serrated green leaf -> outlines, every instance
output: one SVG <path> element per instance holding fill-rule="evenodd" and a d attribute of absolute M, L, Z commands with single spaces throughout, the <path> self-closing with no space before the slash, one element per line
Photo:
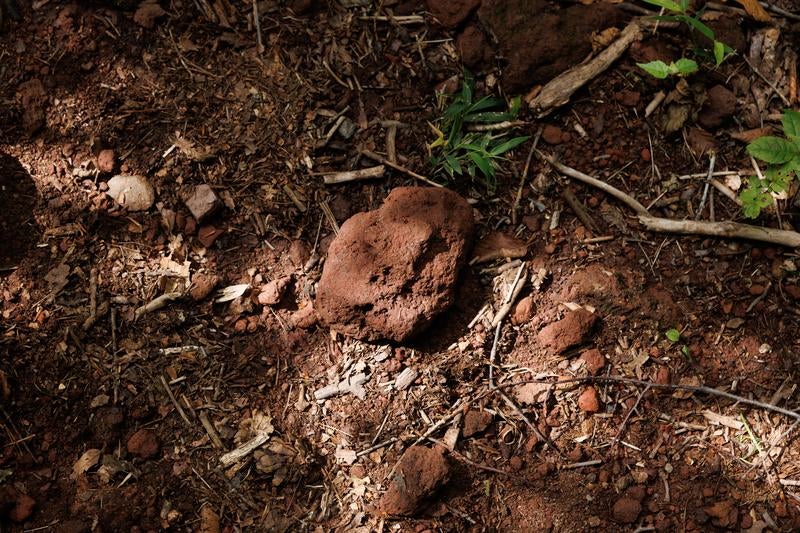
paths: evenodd
<path fill-rule="evenodd" d="M 653 5 L 666 9 L 673 12 L 683 13 L 685 11 L 680 5 L 675 2 L 671 0 L 644 0 L 644 2 Z"/>
<path fill-rule="evenodd" d="M 656 60 L 648 63 L 637 63 L 637 66 L 641 68 L 646 72 L 652 76 L 658 79 L 664 79 L 670 74 L 670 70 L 667 64 L 660 60 Z"/>
<path fill-rule="evenodd" d="M 673 328 L 673 329 L 668 330 L 665 334 L 666 338 L 673 343 L 675 343 L 679 341 L 681 337 L 681 334 L 679 330 Z"/>
<path fill-rule="evenodd" d="M 718 67 L 722 63 L 725 57 L 725 48 L 724 44 L 718 41 L 714 41 L 713 51 L 716 64 Z"/>
<path fill-rule="evenodd" d="M 698 71 L 698 64 L 694 61 L 690 59 L 685 58 L 681 58 L 672 64 L 670 70 L 674 70 L 678 75 L 683 76 L 689 75 L 694 73 Z"/>
<path fill-rule="evenodd" d="M 777 164 L 785 163 L 793 159 L 800 157 L 800 147 L 788 140 L 779 137 L 771 136 L 765 136 L 757 139 L 750 143 L 747 147 L 747 151 L 754 157 L 760 160 L 768 163 Z"/>

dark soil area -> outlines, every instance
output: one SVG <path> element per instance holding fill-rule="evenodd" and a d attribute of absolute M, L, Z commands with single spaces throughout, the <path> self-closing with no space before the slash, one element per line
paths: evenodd
<path fill-rule="evenodd" d="M 551 79 L 604 49 L 647 4 L 497 0 L 284 1 L 172 0 L 137 2 L 15 1 L 16 18 L 3 1 L 0 50 L 0 531 L 128 532 L 163 531 L 791 531 L 800 529 L 800 447 L 796 441 L 800 290 L 796 250 L 754 241 L 649 232 L 618 199 L 558 173 L 531 148 L 622 190 L 660 217 L 682 220 L 733 221 L 789 230 L 799 226 L 796 184 L 756 221 L 744 220 L 740 206 L 723 191 L 736 191 L 754 172 L 745 142 L 766 131 L 779 132 L 781 110 L 797 107 L 798 7 L 781 1 L 771 23 L 757 23 L 734 2 L 704 8 L 702 19 L 739 54 L 686 78 L 649 78 L 635 63 L 677 59 L 701 42 L 683 27 L 649 25 L 618 61 L 578 90 L 565 105 L 538 119 L 523 106 L 515 132 L 532 137 L 501 160 L 495 189 L 468 177 L 449 182 L 431 174 L 432 131 L 467 65 L 476 76 L 476 93 L 531 98 Z M 325 185 L 333 173 L 375 168 L 377 159 L 386 167 L 371 179 Z M 407 171 L 442 182 L 456 194 L 397 188 L 429 185 Z M 706 386 L 729 396 L 689 390 L 681 386 Z M 709 164 L 721 186 L 709 186 Z"/>

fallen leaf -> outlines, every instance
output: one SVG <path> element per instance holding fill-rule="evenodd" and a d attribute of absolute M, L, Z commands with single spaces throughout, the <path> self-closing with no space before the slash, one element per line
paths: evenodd
<path fill-rule="evenodd" d="M 772 18 L 760 4 L 758 0 L 736 0 L 739 4 L 743 6 L 748 15 L 749 15 L 754 19 L 761 22 L 771 22 Z"/>
<path fill-rule="evenodd" d="M 744 322 L 745 321 L 741 318 L 733 318 L 726 323 L 726 327 L 729 329 L 738 329 Z"/>
<path fill-rule="evenodd" d="M 248 284 L 238 284 L 234 285 L 228 286 L 218 291 L 215 301 L 217 303 L 222 303 L 234 300 L 242 295 L 249 289 L 250 285 Z"/>
<path fill-rule="evenodd" d="M 101 456 L 101 451 L 98 449 L 89 449 L 83 454 L 73 466 L 73 472 L 70 479 L 76 479 L 95 466 L 98 462 Z"/>

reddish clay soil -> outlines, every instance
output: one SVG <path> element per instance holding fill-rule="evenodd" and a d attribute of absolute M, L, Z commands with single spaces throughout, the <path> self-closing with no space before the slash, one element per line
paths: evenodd
<path fill-rule="evenodd" d="M 615 376 L 661 385 L 701 385 L 796 412 L 800 291 L 795 251 L 751 242 L 650 233 L 615 199 L 563 177 L 536 157 L 522 176 L 532 139 L 507 155 L 495 191 L 467 178 L 447 185 L 469 202 L 476 226 L 439 240 L 458 248 L 442 273 L 421 268 L 442 250 L 419 249 L 404 272 L 439 297 L 429 310 L 414 284 L 392 278 L 391 295 L 405 294 L 429 325 L 397 325 L 402 342 L 357 341 L 321 320 L 315 308 L 331 244 L 353 214 L 370 221 L 393 190 L 422 183 L 388 167 L 382 178 L 325 186 L 323 174 L 374 166 L 361 152 L 386 153 L 393 142 L 400 166 L 429 176 L 430 126 L 441 114 L 436 92 L 458 89 L 463 59 L 476 74 L 478 94 L 525 94 L 608 44 L 608 28 L 620 28 L 635 14 L 605 2 L 437 1 L 234 1 L 83 2 L 18 2 L 19 18 L 3 10 L 0 53 L 0 530 L 86 532 L 204 531 L 788 531 L 800 529 L 800 451 L 793 417 L 712 395 L 609 381 L 581 382 L 573 378 Z M 681 57 L 693 38 L 680 28 L 649 31 L 619 61 L 572 96 L 570 103 L 541 120 L 522 110 L 520 132 L 539 138 L 538 148 L 629 193 L 659 217 L 744 221 L 739 206 L 704 181 L 713 148 L 717 170 L 752 170 L 741 132 L 780 125 L 773 119 L 785 106 L 775 89 L 796 104 L 797 20 L 776 14 L 771 24 L 757 24 L 734 9 L 708 10 L 706 21 L 770 80 L 774 90 L 738 56 L 681 82 L 646 78 L 635 62 Z M 797 214 L 794 191 L 756 224 L 793 229 Z M 528 271 L 496 341 L 493 320 L 522 264 Z M 414 235 L 368 235 L 395 248 L 411 247 Z M 571 191 L 593 220 L 585 226 L 564 197 Z M 644 111 L 660 90 L 670 95 L 649 117 Z M 357 336 L 369 320 L 350 307 Z M 141 177 L 144 189 L 116 180 L 118 174 Z M 339 306 L 333 325 L 349 321 Z M 665 335 L 673 327 L 681 332 L 677 343 Z"/>

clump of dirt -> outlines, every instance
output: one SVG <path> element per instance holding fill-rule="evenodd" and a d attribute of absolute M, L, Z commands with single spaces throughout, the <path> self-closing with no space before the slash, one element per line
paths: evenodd
<path fill-rule="evenodd" d="M 317 293 L 317 310 L 325 322 L 336 330 L 361 339 L 388 339 L 403 341 L 424 330 L 432 319 L 453 303 L 455 284 L 469 248 L 473 231 L 472 209 L 463 198 L 448 189 L 426 188 L 400 188 L 393 190 L 380 209 L 356 215 L 344 223 L 338 236 L 330 246 Z"/>
<path fill-rule="evenodd" d="M 406 451 L 388 488 L 378 505 L 377 512 L 382 515 L 414 515 L 425 500 L 450 479 L 450 467 L 440 447 L 429 448 L 422 446 L 413 446 Z"/>

